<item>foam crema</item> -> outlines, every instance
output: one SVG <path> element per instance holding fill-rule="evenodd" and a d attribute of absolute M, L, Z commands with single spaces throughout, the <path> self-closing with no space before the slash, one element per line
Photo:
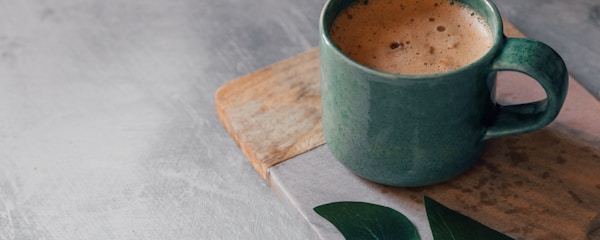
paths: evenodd
<path fill-rule="evenodd" d="M 444 72 L 459 68 L 477 60 L 483 56 L 492 46 L 492 34 L 489 27 L 482 16 L 464 4 L 448 0 L 360 0 L 338 14 L 329 31 L 331 38 L 338 48 L 352 59 L 366 66 L 386 72 L 405 74 L 427 74 Z"/>

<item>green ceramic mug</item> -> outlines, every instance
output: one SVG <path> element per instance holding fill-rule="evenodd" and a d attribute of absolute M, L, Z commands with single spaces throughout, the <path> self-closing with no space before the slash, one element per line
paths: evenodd
<path fill-rule="evenodd" d="M 486 139 L 530 132 L 542 128 L 554 120 L 561 108 L 567 92 L 568 74 L 565 64 L 559 55 L 547 45 L 533 40 L 508 38 L 502 33 L 503 25 L 497 9 L 491 0 L 458 0 L 481 14 L 491 29 L 493 40 L 492 48 L 481 58 L 463 67 L 446 72 L 422 75 L 406 75 L 383 72 L 361 65 L 347 56 L 332 42 L 329 29 L 338 13 L 355 1 L 349 0 L 329 0 L 324 6 L 319 23 L 323 129 L 327 146 L 335 158 L 356 174 L 369 180 L 386 185 L 399 186 L 423 186 L 445 181 L 464 173 L 480 158 Z M 547 98 L 542 101 L 510 106 L 497 105 L 494 100 L 495 76 L 496 71 L 515 71 L 524 73 L 535 79 L 546 92 Z"/>

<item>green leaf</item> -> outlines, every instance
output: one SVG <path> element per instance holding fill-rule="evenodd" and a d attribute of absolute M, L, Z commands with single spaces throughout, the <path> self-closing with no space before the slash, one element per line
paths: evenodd
<path fill-rule="evenodd" d="M 465 216 L 442 205 L 429 197 L 425 196 L 424 200 L 429 223 L 435 240 L 479 240 L 483 239 L 488 240 L 511 240 L 513 239 L 472 219 Z"/>
<path fill-rule="evenodd" d="M 400 213 L 391 208 L 373 204 L 361 202 L 335 202 L 323 205 L 314 208 L 314 211 L 332 223 L 342 234 L 348 240 L 367 240 L 371 239 L 375 240 L 390 239 L 415 240 L 420 240 L 417 230 L 410 220 Z"/>

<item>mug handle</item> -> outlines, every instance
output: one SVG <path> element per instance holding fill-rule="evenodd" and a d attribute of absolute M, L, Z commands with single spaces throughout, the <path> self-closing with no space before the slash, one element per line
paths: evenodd
<path fill-rule="evenodd" d="M 568 88 L 568 72 L 565 64 L 561 57 L 551 48 L 545 44 L 534 40 L 521 38 L 505 38 L 505 44 L 501 52 L 495 59 L 492 68 L 492 72 L 501 71 L 516 71 L 528 75 L 537 81 L 542 87 L 546 93 L 547 98 L 540 101 L 508 106 L 496 105 L 496 111 L 491 124 L 488 128 L 483 138 L 485 140 L 500 137 L 525 133 L 537 130 L 547 125 L 555 119 L 559 112 L 565 100 Z"/>

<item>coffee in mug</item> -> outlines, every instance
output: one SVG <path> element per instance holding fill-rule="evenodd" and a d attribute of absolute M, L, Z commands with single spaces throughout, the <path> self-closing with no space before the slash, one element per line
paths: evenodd
<path fill-rule="evenodd" d="M 482 57 L 492 47 L 492 34 L 489 27 L 481 15 L 464 4 L 445 0 L 413 0 L 409 1 L 370 0 L 356 2 L 341 12 L 336 18 L 329 31 L 332 40 L 344 53 L 359 63 L 369 67 L 383 71 L 404 74 L 425 74 L 449 71 L 466 65 Z"/>

